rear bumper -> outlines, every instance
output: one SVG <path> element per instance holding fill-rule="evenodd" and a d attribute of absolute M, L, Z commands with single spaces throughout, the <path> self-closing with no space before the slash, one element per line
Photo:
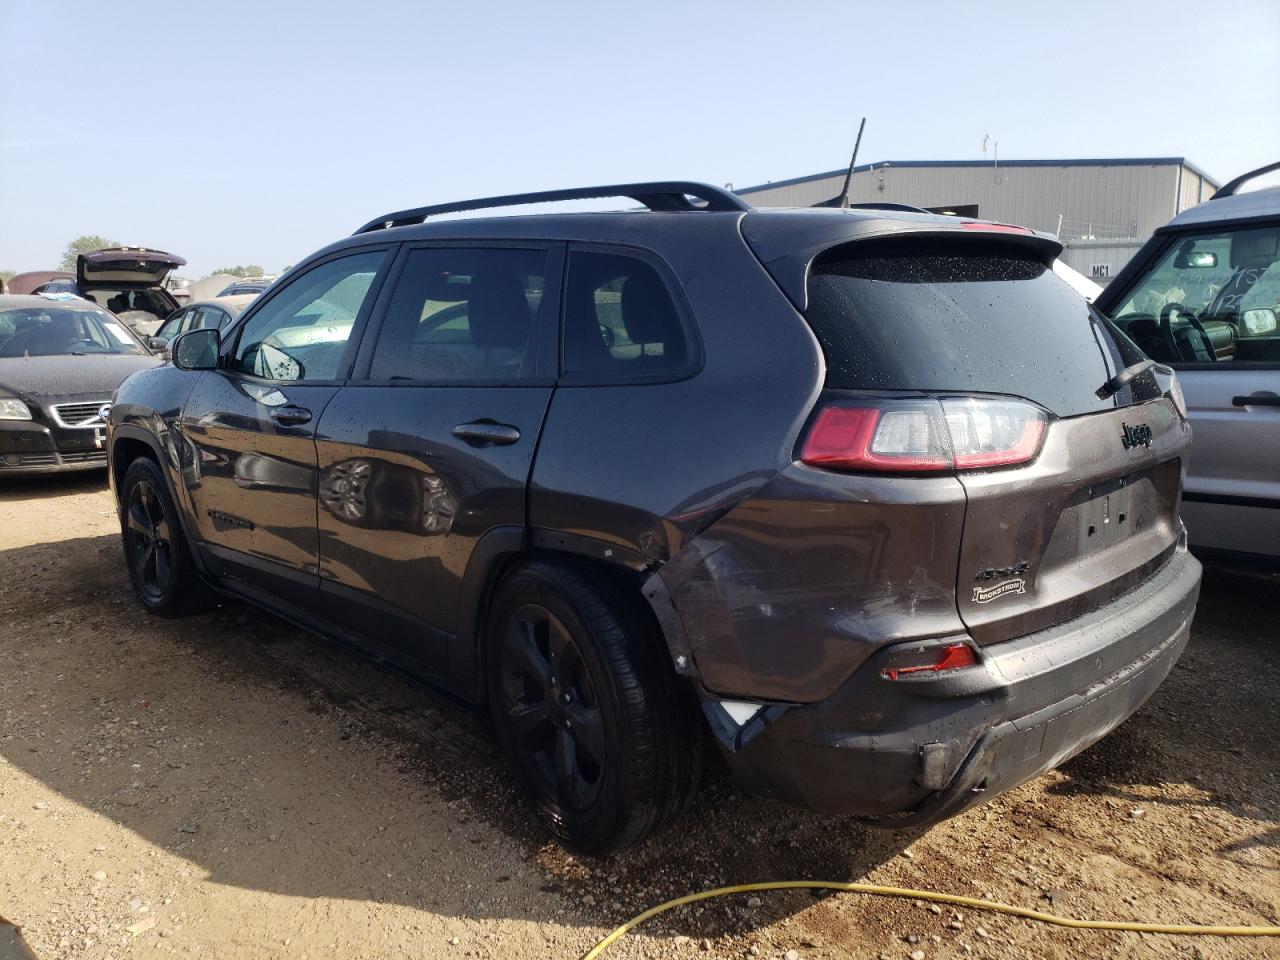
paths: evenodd
<path fill-rule="evenodd" d="M 1052 769 L 1105 736 L 1140 707 L 1159 686 L 1185 647 L 1200 585 L 1200 564 L 1181 546 L 1161 570 L 1137 588 L 1092 613 L 1035 634 L 981 648 L 979 665 L 939 675 L 890 681 L 880 675 L 891 650 L 873 656 L 831 698 L 821 703 L 764 711 L 775 718 L 761 729 L 748 722 L 739 748 L 725 751 L 739 782 L 756 791 L 823 812 L 861 815 L 893 827 L 934 823 Z"/>

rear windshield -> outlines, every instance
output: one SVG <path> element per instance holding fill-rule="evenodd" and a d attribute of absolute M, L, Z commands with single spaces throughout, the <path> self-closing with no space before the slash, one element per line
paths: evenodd
<path fill-rule="evenodd" d="M 827 387 L 842 389 L 912 390 L 996 393 L 1027 398 L 1063 418 L 1156 398 L 1161 390 L 1150 373 L 1137 378 L 1113 396 L 1099 399 L 1097 390 L 1119 371 L 1144 359 L 1142 353 L 1033 253 L 1010 245 L 968 238 L 954 240 L 895 239 L 852 243 L 826 252 L 815 261 L 809 279 L 809 306 L 805 315 L 823 347 L 828 363 Z"/>

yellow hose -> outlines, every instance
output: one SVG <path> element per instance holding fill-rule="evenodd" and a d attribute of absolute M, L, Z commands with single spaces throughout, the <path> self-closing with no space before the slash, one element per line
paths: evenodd
<path fill-rule="evenodd" d="M 1079 920 L 987 900 L 949 894 L 854 882 L 800 881 L 750 883 L 716 888 L 673 899 L 649 909 L 620 925 L 584 954 L 581 960 L 596 960 L 610 946 L 633 929 L 653 917 L 682 905 L 734 894 L 785 889 L 819 889 L 924 900 L 1005 914 L 1068 928 L 1195 936 L 1247 937 L 1280 936 L 1280 926 L 1227 926 L 1181 925 L 1099 920 Z"/>

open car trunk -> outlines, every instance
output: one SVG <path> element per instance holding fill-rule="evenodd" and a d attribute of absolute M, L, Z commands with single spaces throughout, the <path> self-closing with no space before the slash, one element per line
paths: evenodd
<path fill-rule="evenodd" d="M 162 286 L 164 281 L 172 270 L 187 263 L 184 258 L 161 251 L 138 247 L 117 247 L 91 251 L 80 255 L 77 259 L 77 283 L 83 289 L 92 289 L 97 286 L 115 289 L 137 287 Z"/>
<path fill-rule="evenodd" d="M 83 253 L 77 259 L 77 286 L 80 294 L 115 313 L 136 329 L 150 333 L 179 306 L 176 298 L 162 285 L 172 270 L 186 263 L 185 259 L 162 251 L 138 247 L 114 247 Z"/>

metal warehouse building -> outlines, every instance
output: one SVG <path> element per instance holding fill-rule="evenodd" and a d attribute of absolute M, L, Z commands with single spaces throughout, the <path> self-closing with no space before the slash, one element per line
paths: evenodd
<path fill-rule="evenodd" d="M 891 161 L 855 166 L 848 195 L 851 203 L 884 202 L 902 203 L 941 212 L 1018 224 L 1058 235 L 1066 245 L 1063 261 L 1105 285 L 1153 231 L 1184 209 L 1209 198 L 1220 184 L 1182 157 L 1160 158 L 988 161 Z M 847 172 L 842 169 L 736 190 L 756 206 L 810 206 L 838 195 Z"/>

